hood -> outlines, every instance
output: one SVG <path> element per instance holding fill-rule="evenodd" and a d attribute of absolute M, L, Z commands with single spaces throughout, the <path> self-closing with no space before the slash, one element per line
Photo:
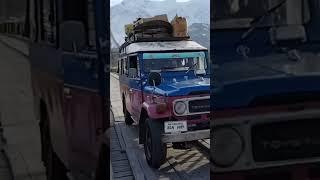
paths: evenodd
<path fill-rule="evenodd" d="M 256 100 L 263 97 L 268 99 L 272 98 L 275 100 L 284 95 L 292 95 L 292 98 L 305 94 L 316 93 L 320 93 L 320 56 L 314 53 L 302 53 L 296 52 L 294 56 L 290 57 L 286 54 L 273 54 L 258 58 L 252 58 L 235 62 L 226 63 L 216 67 L 214 70 L 214 78 L 212 83 L 215 109 L 236 108 L 246 106 L 250 106 Z"/>
<path fill-rule="evenodd" d="M 162 82 L 162 84 L 155 88 L 151 86 L 147 86 L 144 88 L 145 92 L 150 93 L 154 92 L 156 94 L 166 96 L 185 96 L 192 95 L 209 94 L 210 88 L 210 79 L 208 78 L 202 78 L 198 77 L 200 78 L 195 78 L 186 80 L 176 79 L 176 81 L 171 80 L 167 78 Z"/>

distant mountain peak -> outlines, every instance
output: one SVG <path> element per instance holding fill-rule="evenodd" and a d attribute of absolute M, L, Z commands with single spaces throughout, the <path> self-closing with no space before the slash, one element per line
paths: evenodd
<path fill-rule="evenodd" d="M 124 28 L 125 25 L 131 23 L 139 17 L 150 17 L 161 14 L 167 14 L 170 22 L 176 15 L 186 17 L 189 26 L 195 23 L 205 24 L 209 24 L 210 20 L 210 0 L 192 0 L 185 2 L 178 2 L 174 0 L 154 1 L 148 0 L 125 0 L 121 3 L 111 7 L 111 30 L 115 40 L 120 44 L 123 44 L 125 35 Z"/>

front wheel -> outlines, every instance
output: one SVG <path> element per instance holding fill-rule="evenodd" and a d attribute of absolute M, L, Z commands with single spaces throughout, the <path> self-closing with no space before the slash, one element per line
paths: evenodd
<path fill-rule="evenodd" d="M 161 141 L 161 135 L 163 132 L 163 126 L 162 122 L 158 122 L 154 120 L 147 119 L 145 125 L 146 125 L 145 130 L 145 138 L 144 147 L 146 159 L 149 165 L 154 168 L 158 168 L 165 162 L 167 154 L 167 148 L 166 144 Z"/>

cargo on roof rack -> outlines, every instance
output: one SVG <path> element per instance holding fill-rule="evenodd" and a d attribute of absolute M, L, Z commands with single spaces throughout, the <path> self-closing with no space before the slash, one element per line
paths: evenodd
<path fill-rule="evenodd" d="M 170 23 L 168 20 L 167 15 L 160 15 L 150 18 L 139 18 L 131 24 L 125 25 L 125 30 L 127 37 L 125 37 L 125 42 L 122 47 L 135 42 L 148 42 L 169 41 L 177 41 L 188 40 L 191 38 L 187 34 L 187 23 L 185 18 L 176 16 Z"/>

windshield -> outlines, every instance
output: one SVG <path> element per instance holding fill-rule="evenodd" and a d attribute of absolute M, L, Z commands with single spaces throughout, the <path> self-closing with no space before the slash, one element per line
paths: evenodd
<path fill-rule="evenodd" d="M 214 0 L 213 3 L 214 9 L 213 11 L 214 21 L 213 25 L 215 29 L 236 28 L 245 28 L 250 27 L 250 22 L 254 19 L 259 17 L 272 8 L 284 0 L 222 0 Z M 303 24 L 310 20 L 310 13 L 308 4 L 308 0 L 287 0 L 284 5 L 280 7 L 269 16 L 265 18 L 263 22 L 258 26 L 272 26 L 276 25 L 299 24 Z"/>
<path fill-rule="evenodd" d="M 146 72 L 162 71 L 184 71 L 193 70 L 197 71 L 206 72 L 207 66 L 206 58 L 204 52 L 193 52 L 189 53 L 148 53 L 144 54 L 144 60 L 143 64 L 145 73 Z"/>

